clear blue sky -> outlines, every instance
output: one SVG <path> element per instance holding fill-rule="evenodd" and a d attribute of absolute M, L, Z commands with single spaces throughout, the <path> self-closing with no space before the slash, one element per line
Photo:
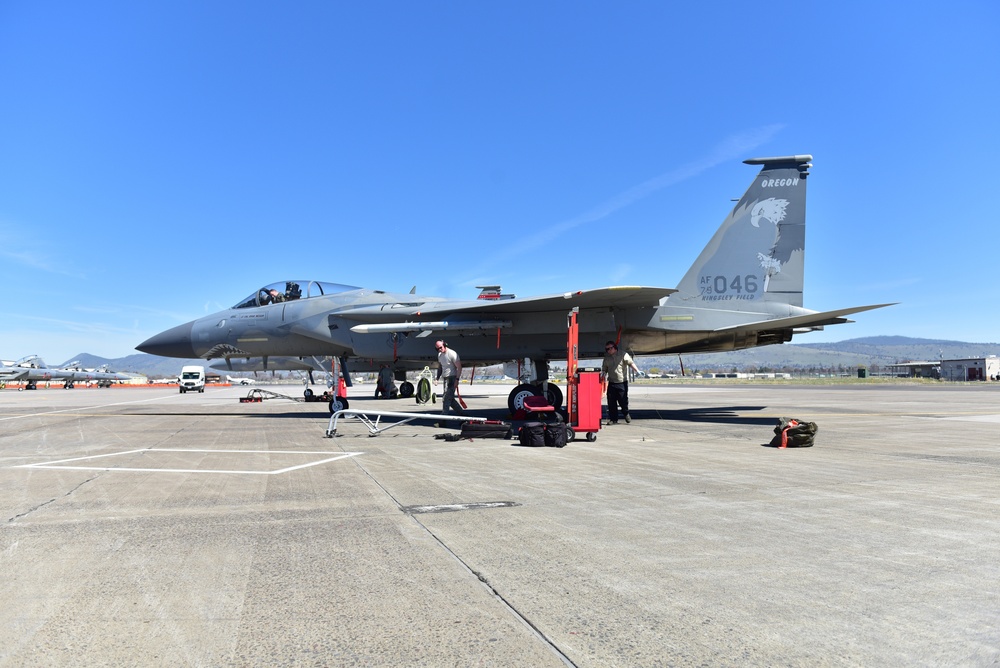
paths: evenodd
<path fill-rule="evenodd" d="M 759 169 L 740 162 L 749 157 L 809 153 L 815 157 L 809 189 L 805 306 L 818 310 L 887 302 L 902 303 L 795 340 L 801 344 L 889 334 L 995 343 L 1000 339 L 997 157 L 1000 153 L 1000 3 L 992 2 L 586 2 L 138 2 L 0 2 L 0 264 L 6 298 L 0 308 L 0 358 L 38 354 L 54 365 L 83 352 L 111 358 L 132 354 L 134 346 L 159 331 L 232 305 L 265 284 L 292 277 L 471 299 L 484 282 L 523 296 L 614 285 L 674 286 Z"/>

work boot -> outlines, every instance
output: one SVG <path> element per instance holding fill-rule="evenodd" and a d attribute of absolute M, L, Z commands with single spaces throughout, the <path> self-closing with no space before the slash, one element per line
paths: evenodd
<path fill-rule="evenodd" d="M 624 418 L 626 423 L 631 423 L 631 418 L 630 414 L 625 414 L 625 418 Z"/>

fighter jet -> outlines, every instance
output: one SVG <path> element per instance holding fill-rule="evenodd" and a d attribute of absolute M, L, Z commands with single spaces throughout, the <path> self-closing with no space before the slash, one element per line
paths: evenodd
<path fill-rule="evenodd" d="M 132 377 L 127 374 L 110 371 L 107 364 L 101 366 L 95 369 L 87 369 L 83 368 L 78 360 L 74 360 L 59 370 L 72 372 L 72 377 L 64 380 L 64 387 L 68 389 L 74 387 L 75 382 L 95 382 L 99 388 L 106 387 L 110 387 L 115 383 L 123 382 L 128 380 Z"/>
<path fill-rule="evenodd" d="M 26 381 L 26 386 L 20 389 L 35 390 L 38 382 L 62 381 L 67 388 L 66 383 L 74 379 L 74 372 L 49 368 L 38 355 L 30 355 L 9 365 L 4 365 L 0 370 L 0 382 Z"/>
<path fill-rule="evenodd" d="M 438 364 L 433 340 L 445 337 L 466 366 L 519 361 L 521 383 L 509 394 L 508 407 L 514 413 L 529 395 L 544 394 L 554 406 L 562 405 L 561 390 L 548 381 L 548 361 L 567 358 L 567 320 L 570 309 L 578 309 L 579 359 L 600 358 L 609 339 L 634 355 L 728 351 L 788 342 L 794 335 L 852 321 L 844 316 L 890 305 L 878 304 L 819 312 L 803 308 L 806 188 L 812 155 L 746 159 L 745 164 L 763 166 L 676 288 L 622 286 L 570 291 L 553 295 L 462 301 L 313 281 L 288 281 L 263 287 L 227 310 L 166 330 L 136 347 L 149 354 L 185 358 L 226 359 L 279 356 L 335 356 L 346 373 L 364 365 L 366 371 L 384 361 L 393 365 L 397 379 L 408 370 Z"/>

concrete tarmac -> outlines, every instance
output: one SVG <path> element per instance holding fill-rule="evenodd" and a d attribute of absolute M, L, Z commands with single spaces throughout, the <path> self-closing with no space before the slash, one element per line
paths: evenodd
<path fill-rule="evenodd" d="M 217 388 L 181 396 L 175 388 L 0 391 L 0 666 L 987 666 L 1000 661 L 1000 383 L 818 386 L 779 382 L 753 385 L 632 385 L 632 423 L 604 427 L 594 443 L 578 439 L 562 449 L 521 447 L 513 440 L 442 441 L 433 435 L 457 432 L 412 423 L 372 438 L 358 421 L 340 421 L 337 438 L 326 438 L 327 406 L 279 400 L 239 404 L 249 388 Z M 815 448 L 781 450 L 768 446 L 777 417 L 788 415 L 820 424 Z M 472 413 L 504 417 L 508 386 L 474 385 L 462 389 Z M 426 411 L 411 400 L 370 400 L 371 385 L 351 391 L 351 408 Z"/>

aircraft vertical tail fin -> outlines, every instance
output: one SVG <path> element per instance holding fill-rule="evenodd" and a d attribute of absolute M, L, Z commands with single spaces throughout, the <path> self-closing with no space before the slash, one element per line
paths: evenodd
<path fill-rule="evenodd" d="M 801 307 L 804 273 L 806 182 L 812 159 L 809 155 L 746 159 L 745 164 L 762 165 L 762 169 L 678 285 L 678 292 L 668 298 L 675 304 L 732 310 L 757 310 L 763 301 Z"/>

